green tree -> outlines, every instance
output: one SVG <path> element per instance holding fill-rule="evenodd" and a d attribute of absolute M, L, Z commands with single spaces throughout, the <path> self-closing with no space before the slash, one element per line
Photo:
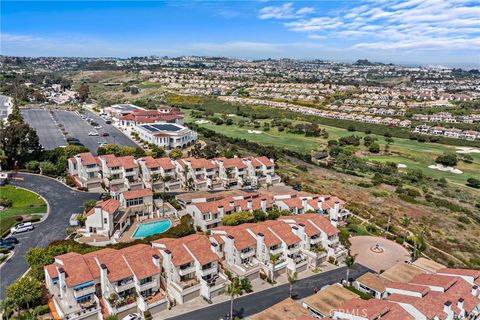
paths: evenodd
<path fill-rule="evenodd" d="M 83 205 L 84 207 L 84 211 L 85 213 L 89 211 L 96 205 L 97 201 L 93 199 L 88 200 L 84 201 Z"/>
<path fill-rule="evenodd" d="M 17 280 L 7 288 L 6 293 L 5 301 L 9 306 L 14 307 L 17 311 L 23 308 L 29 309 L 31 307 L 39 303 L 42 296 L 42 286 L 41 282 L 30 276 L 26 276 Z"/>
<path fill-rule="evenodd" d="M 349 250 L 347 257 L 346 255 L 345 261 L 344 261 L 347 268 L 346 279 L 347 283 L 349 282 L 350 270 L 355 264 L 356 256 L 357 255 L 351 255 Z"/>
<path fill-rule="evenodd" d="M 0 149 L 3 150 L 2 164 L 8 169 L 12 169 L 16 167 L 23 167 L 24 163 L 34 159 L 40 158 L 42 148 L 39 142 L 39 139 L 35 130 L 22 120 L 21 115 L 18 117 L 9 117 L 13 121 L 8 121 L 6 125 L 0 127 Z"/>
<path fill-rule="evenodd" d="M 277 264 L 279 262 L 281 255 L 280 253 L 276 254 L 270 254 L 270 260 L 272 264 L 272 282 L 276 281 L 275 280 L 276 263 Z"/>
<path fill-rule="evenodd" d="M 480 180 L 472 177 L 471 177 L 467 179 L 467 183 L 466 185 L 473 188 L 478 188 L 476 189 L 480 188 Z"/>
<path fill-rule="evenodd" d="M 241 280 L 237 277 L 236 277 L 232 279 L 231 280 L 229 284 L 228 283 L 225 289 L 225 293 L 229 295 L 230 297 L 230 319 L 233 319 L 233 309 L 234 299 L 239 296 L 243 295 L 246 292 L 250 292 L 251 288 L 250 281 Z"/>
<path fill-rule="evenodd" d="M 40 164 L 41 163 L 35 160 L 33 160 L 26 163 L 25 166 L 26 169 L 34 172 L 38 172 Z"/>
<path fill-rule="evenodd" d="M 379 153 L 380 151 L 380 145 L 378 143 L 374 143 L 372 144 L 368 147 L 368 150 L 373 153 Z"/>
<path fill-rule="evenodd" d="M 88 85 L 84 83 L 82 83 L 79 88 L 78 93 L 78 98 L 81 102 L 85 102 L 89 96 L 90 90 Z"/>
<path fill-rule="evenodd" d="M 169 157 L 175 160 L 179 160 L 178 159 L 182 158 L 183 154 L 182 150 L 178 148 L 176 148 L 171 151 L 169 156 L 171 156 Z"/>
<path fill-rule="evenodd" d="M 447 153 L 437 157 L 435 161 L 436 163 L 441 164 L 445 166 L 450 166 L 452 167 L 456 165 L 458 161 L 457 157 L 455 154 L 451 153 Z"/>
<path fill-rule="evenodd" d="M 288 274 L 289 290 L 289 297 L 292 298 L 292 293 L 294 284 L 297 282 L 298 278 L 297 273 L 295 272 Z"/>
<path fill-rule="evenodd" d="M 40 170 L 42 175 L 55 176 L 57 171 L 57 169 L 55 165 L 52 162 L 48 161 L 42 161 L 39 165 Z"/>
<path fill-rule="evenodd" d="M 403 228 L 404 226 L 404 232 L 403 243 L 405 243 L 407 235 L 408 235 L 408 229 L 407 229 L 411 222 L 411 218 L 407 217 L 409 216 L 404 215 L 401 220 L 401 224 Z"/>

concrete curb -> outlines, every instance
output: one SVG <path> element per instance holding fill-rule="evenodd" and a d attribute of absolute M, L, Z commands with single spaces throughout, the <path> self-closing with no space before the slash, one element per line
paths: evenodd
<path fill-rule="evenodd" d="M 61 181 L 55 178 L 48 176 L 40 174 L 27 172 L 19 171 L 15 171 L 15 173 L 22 174 L 37 176 L 44 177 L 54 180 L 73 191 L 85 193 L 98 193 L 100 192 L 95 192 L 79 190 L 69 186 Z"/>

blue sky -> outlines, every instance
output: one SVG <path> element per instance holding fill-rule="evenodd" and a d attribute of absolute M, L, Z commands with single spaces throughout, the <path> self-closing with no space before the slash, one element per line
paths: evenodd
<path fill-rule="evenodd" d="M 300 58 L 313 58 L 348 61 L 364 58 L 376 61 L 410 64 L 438 64 L 468 67 L 480 67 L 480 1 L 458 0 L 422 0 L 294 1 L 137 1 L 133 2 L 125 1 L 5 1 L 1 0 L 1 54 L 35 56 L 111 56 L 126 57 L 140 55 L 205 55 L 247 58 L 285 57 Z"/>

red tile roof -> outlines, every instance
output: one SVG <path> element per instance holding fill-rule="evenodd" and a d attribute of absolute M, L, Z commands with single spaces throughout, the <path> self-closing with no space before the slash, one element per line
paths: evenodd
<path fill-rule="evenodd" d="M 149 156 L 141 158 L 146 161 L 145 162 L 146 167 L 150 169 L 155 168 L 162 168 L 167 170 L 170 169 L 174 169 L 175 167 L 171 159 L 167 157 L 159 158 L 154 158 L 150 156 Z"/>
<path fill-rule="evenodd" d="M 182 238 L 165 238 L 154 241 L 153 243 L 162 244 L 171 252 L 173 265 L 177 267 L 188 263 L 193 262 L 194 256 L 202 265 L 209 262 L 216 261 L 218 258 L 214 252 L 210 248 L 211 245 L 207 237 L 202 235 L 193 234 Z"/>
<path fill-rule="evenodd" d="M 87 165 L 96 164 L 96 158 L 95 158 L 92 153 L 88 152 L 84 152 L 86 153 L 81 153 L 77 155 L 81 158 L 81 162 L 83 165 Z"/>
<path fill-rule="evenodd" d="M 220 162 L 222 162 L 224 167 L 227 168 L 235 168 L 242 169 L 247 167 L 245 163 L 239 158 L 227 158 L 223 157 L 221 158 L 216 158 L 213 160 Z"/>
<path fill-rule="evenodd" d="M 153 193 L 151 189 L 150 189 L 144 188 L 146 189 L 130 190 L 126 191 L 122 193 L 123 197 L 126 199 L 131 199 L 144 197 L 153 196 Z"/>
<path fill-rule="evenodd" d="M 116 212 L 120 206 L 120 202 L 117 200 L 112 198 L 107 200 L 98 202 L 97 203 L 92 209 L 90 209 L 86 215 L 88 216 L 92 215 L 95 211 L 95 207 L 99 207 L 104 211 L 109 212 L 107 213 L 112 214 Z"/>

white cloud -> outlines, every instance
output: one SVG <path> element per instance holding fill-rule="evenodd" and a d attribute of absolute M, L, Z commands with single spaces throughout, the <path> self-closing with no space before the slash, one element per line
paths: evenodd
<path fill-rule="evenodd" d="M 268 19 L 285 19 L 289 17 L 292 21 L 285 22 L 284 26 L 290 31 L 304 33 L 309 39 L 324 38 L 336 39 L 338 37 L 346 38 L 353 43 L 351 48 L 357 48 L 385 50 L 428 50 L 443 49 L 450 46 L 453 50 L 478 49 L 478 39 L 480 35 L 480 0 L 364 0 L 358 4 L 329 11 L 319 14 L 312 10 L 304 10 L 312 14 L 308 17 L 291 18 L 293 13 L 298 13 L 301 9 L 295 10 L 292 3 L 285 4 L 277 7 L 265 7 L 274 12 L 269 15 Z M 275 12 L 273 8 L 277 8 Z"/>
<path fill-rule="evenodd" d="M 311 7 L 305 7 L 298 9 L 296 12 L 297 15 L 303 15 L 310 14 L 316 11 L 315 10 L 315 9 Z"/>
<path fill-rule="evenodd" d="M 259 18 L 263 20 L 270 19 L 291 19 L 300 18 L 315 12 L 315 9 L 312 7 L 304 7 L 297 9 L 294 8 L 293 3 L 289 2 L 290 3 L 285 3 L 279 6 L 269 6 L 262 8 L 259 12 Z"/>

